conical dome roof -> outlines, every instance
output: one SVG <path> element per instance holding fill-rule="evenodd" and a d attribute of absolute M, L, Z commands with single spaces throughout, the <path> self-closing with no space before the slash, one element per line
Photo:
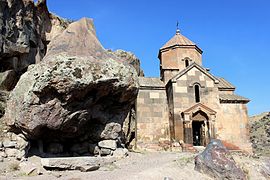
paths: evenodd
<path fill-rule="evenodd" d="M 203 51 L 193 42 L 183 35 L 181 34 L 179 30 L 177 30 L 176 34 L 165 44 L 159 49 L 161 50 L 165 49 L 175 46 L 193 46 L 201 52 Z"/>

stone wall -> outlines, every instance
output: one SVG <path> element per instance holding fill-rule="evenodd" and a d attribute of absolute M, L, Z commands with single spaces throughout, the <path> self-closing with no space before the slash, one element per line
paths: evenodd
<path fill-rule="evenodd" d="M 173 77 L 179 73 L 179 70 L 177 69 L 163 69 L 161 72 L 162 81 L 166 83 Z"/>
<path fill-rule="evenodd" d="M 185 60 L 186 60 L 188 56 L 189 64 L 195 62 L 200 65 L 202 65 L 202 56 L 200 52 L 198 51 L 193 47 L 188 47 L 186 48 L 176 48 L 164 51 L 161 56 L 161 61 L 162 69 L 165 70 L 166 74 L 164 74 L 164 82 L 167 83 L 169 79 L 171 79 L 175 73 L 170 73 L 166 71 L 170 71 L 174 69 L 178 70 L 178 72 L 181 71 L 186 68 L 185 64 Z"/>
<path fill-rule="evenodd" d="M 209 122 L 208 126 L 210 137 L 221 139 L 228 148 L 235 149 L 241 149 L 250 152 L 251 148 L 249 141 L 247 113 L 246 105 L 238 102 L 233 104 L 225 103 L 220 103 L 220 93 L 224 93 L 224 91 L 219 91 L 219 82 L 217 78 L 213 76 L 206 70 L 194 63 L 194 64 L 187 68 L 185 72 L 180 73 L 169 82 L 164 90 L 156 87 L 140 88 L 137 100 L 137 145 L 140 147 L 146 147 L 150 144 L 156 144 L 165 138 L 178 142 L 184 141 L 185 143 L 192 144 L 192 122 L 194 117 L 190 117 L 199 110 L 203 111 L 206 115 Z M 195 99 L 195 85 L 199 86 L 200 103 L 198 104 Z M 228 90 L 225 94 L 234 94 L 233 90 Z M 164 133 L 165 131 L 168 135 Z"/>
<path fill-rule="evenodd" d="M 217 116 L 216 126 L 216 130 L 217 138 L 222 140 L 225 146 L 232 149 L 241 149 L 250 152 L 252 152 L 251 144 L 249 138 L 249 128 L 248 121 L 247 108 L 245 104 L 237 104 L 221 103 L 220 105 L 220 109 Z"/>
<path fill-rule="evenodd" d="M 150 89 L 140 89 L 138 95 L 136 104 L 137 112 L 137 140 L 137 149 L 152 149 L 161 150 L 161 147 L 156 146 L 170 140 L 169 125 L 167 98 L 165 89 L 154 89 L 148 88 Z"/>
<path fill-rule="evenodd" d="M 173 112 L 174 116 L 175 134 L 175 140 L 184 140 L 183 121 L 181 117 L 181 112 L 182 112 L 196 104 L 195 99 L 194 85 L 197 84 L 200 86 L 200 97 L 201 103 L 216 111 L 219 108 L 218 89 L 213 79 L 212 79 L 204 73 L 195 67 L 194 67 L 188 71 L 188 72 L 177 79 L 177 81 L 172 83 L 173 91 L 173 105 L 168 105 L 174 107 Z"/>
<path fill-rule="evenodd" d="M 193 47 L 188 48 L 188 47 L 186 48 L 176 48 L 172 49 L 162 52 L 161 58 L 162 60 L 162 67 L 166 69 L 176 69 L 182 70 L 186 68 L 184 60 L 187 56 L 188 57 L 198 64 L 201 65 L 202 65 L 202 58 L 201 53 L 200 53 Z"/>

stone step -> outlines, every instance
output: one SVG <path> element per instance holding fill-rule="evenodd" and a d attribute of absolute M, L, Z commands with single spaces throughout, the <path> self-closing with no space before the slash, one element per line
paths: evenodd
<path fill-rule="evenodd" d="M 42 166 L 46 169 L 51 170 L 57 169 L 58 170 L 79 170 L 83 172 L 92 171 L 99 169 L 100 167 L 105 165 L 110 164 L 116 161 L 116 158 L 112 157 L 61 157 L 57 158 L 42 158 L 41 161 Z"/>

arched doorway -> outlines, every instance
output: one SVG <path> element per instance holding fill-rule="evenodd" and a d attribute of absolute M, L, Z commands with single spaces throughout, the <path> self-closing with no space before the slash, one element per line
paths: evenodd
<path fill-rule="evenodd" d="M 216 111 L 213 110 L 205 105 L 200 103 L 196 103 L 195 105 L 183 111 L 181 115 L 183 120 L 184 140 L 185 143 L 191 145 L 199 146 L 205 146 L 209 143 L 211 138 L 215 138 L 215 125 Z"/>
<path fill-rule="evenodd" d="M 196 146 L 203 146 L 204 144 L 205 137 L 204 135 L 205 127 L 204 122 L 200 121 L 193 121 L 192 123 L 193 139 L 193 145 Z"/>
<path fill-rule="evenodd" d="M 208 143 L 209 139 L 209 119 L 206 113 L 200 110 L 192 114 L 192 125 L 193 145 L 196 146 L 204 146 Z"/>

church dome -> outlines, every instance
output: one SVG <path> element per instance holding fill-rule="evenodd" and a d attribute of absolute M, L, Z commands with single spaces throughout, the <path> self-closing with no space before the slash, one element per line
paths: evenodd
<path fill-rule="evenodd" d="M 160 52 L 161 50 L 165 50 L 176 46 L 177 47 L 190 47 L 188 46 L 195 47 L 201 54 L 202 52 L 202 50 L 193 42 L 183 35 L 181 34 L 179 29 L 177 29 L 176 34 L 166 43 L 160 48 Z"/>

